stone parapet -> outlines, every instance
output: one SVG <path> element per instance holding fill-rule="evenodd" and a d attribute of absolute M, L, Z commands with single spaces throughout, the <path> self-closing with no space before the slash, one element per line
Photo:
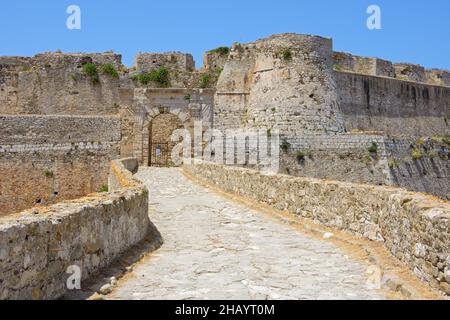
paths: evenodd
<path fill-rule="evenodd" d="M 427 79 L 427 82 L 434 85 L 445 86 L 450 87 L 450 72 L 445 70 L 433 69 L 429 70 L 425 70 L 425 74 Z"/>
<path fill-rule="evenodd" d="M 393 63 L 389 61 L 377 58 L 371 57 L 356 56 L 349 53 L 341 52 L 333 52 L 333 66 L 335 71 L 342 72 L 349 72 L 363 75 L 387 77 L 394 78 L 398 80 L 420 83 L 425 83 L 438 86 L 450 86 L 450 72 L 446 70 L 434 69 L 425 69 L 423 66 L 409 63 Z"/>
<path fill-rule="evenodd" d="M 71 265 L 81 269 L 81 283 L 112 262 L 122 253 L 148 236 L 158 244 L 162 241 L 158 232 L 148 218 L 148 189 L 133 177 L 128 168 L 136 170 L 137 163 L 131 159 L 112 161 L 111 168 L 111 179 L 118 182 L 110 193 L 95 194 L 75 200 L 62 202 L 49 207 L 35 208 L 13 215 L 0 218 L 0 299 L 55 299 L 67 292 L 66 282 L 69 276 L 66 272 Z"/>
<path fill-rule="evenodd" d="M 399 64 L 394 64 L 395 74 L 397 79 L 416 82 L 426 82 L 425 69 L 425 68 L 419 65 L 409 64 L 405 63 L 401 63 Z"/>

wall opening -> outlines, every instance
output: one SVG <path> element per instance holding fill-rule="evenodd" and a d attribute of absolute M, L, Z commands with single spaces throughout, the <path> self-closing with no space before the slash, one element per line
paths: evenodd
<path fill-rule="evenodd" d="M 171 151 L 178 142 L 171 141 L 171 136 L 175 129 L 184 129 L 182 121 L 175 115 L 164 111 L 152 119 L 149 124 L 149 146 L 148 165 L 151 166 L 166 167 L 175 166 L 171 158 Z"/>

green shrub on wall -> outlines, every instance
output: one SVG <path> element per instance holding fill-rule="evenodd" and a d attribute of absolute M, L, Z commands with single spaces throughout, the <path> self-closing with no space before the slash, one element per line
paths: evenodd
<path fill-rule="evenodd" d="M 371 146 L 368 149 L 369 152 L 372 153 L 377 153 L 378 149 L 378 147 L 377 143 L 373 142 L 372 142 Z"/>
<path fill-rule="evenodd" d="M 151 82 L 157 83 L 159 86 L 163 87 L 167 87 L 170 85 L 169 78 L 169 72 L 166 67 L 161 67 L 148 73 L 142 73 L 137 75 L 133 75 L 131 78 L 136 81 L 139 81 L 142 85 L 147 85 Z"/>
<path fill-rule="evenodd" d="M 102 65 L 101 70 L 102 73 L 110 76 L 114 78 L 118 78 L 119 77 L 119 73 L 118 72 L 114 66 L 113 64 L 109 63 Z"/>
<path fill-rule="evenodd" d="M 287 138 L 284 138 L 280 146 L 280 147 L 282 150 L 282 151 L 286 152 L 290 149 L 291 145 L 286 139 Z"/>
<path fill-rule="evenodd" d="M 169 74 L 168 70 L 164 67 L 162 67 L 158 69 L 151 72 L 150 74 L 152 79 L 156 82 L 162 86 L 166 87 L 169 86 Z"/>
<path fill-rule="evenodd" d="M 338 71 L 342 71 L 342 66 L 338 64 L 334 64 L 333 66 L 333 70 Z"/>
<path fill-rule="evenodd" d="M 290 49 L 284 49 L 281 54 L 284 60 L 291 60 L 292 58 L 292 53 Z"/>
<path fill-rule="evenodd" d="M 104 185 L 100 187 L 98 191 L 99 192 L 101 193 L 108 192 L 108 186 Z"/>
<path fill-rule="evenodd" d="M 224 56 L 229 54 L 230 50 L 230 48 L 229 47 L 221 46 L 223 47 L 219 47 L 210 51 L 212 53 L 216 53 L 220 55 L 220 56 Z"/>
<path fill-rule="evenodd" d="M 50 170 L 45 170 L 44 175 L 46 175 L 44 176 L 48 178 L 52 178 L 54 177 L 54 173 Z"/>
<path fill-rule="evenodd" d="M 418 160 L 422 158 L 422 156 L 423 156 L 421 151 L 417 148 L 413 148 L 411 152 L 411 156 L 413 160 Z"/>
<path fill-rule="evenodd" d="M 97 68 L 95 64 L 91 63 L 87 63 L 83 65 L 83 72 L 88 76 L 92 77 L 98 75 Z"/>
<path fill-rule="evenodd" d="M 211 77 L 209 74 L 204 74 L 201 79 L 200 84 L 200 88 L 207 88 L 209 86 Z"/>
<path fill-rule="evenodd" d="M 398 163 L 396 159 L 389 159 L 388 164 L 389 168 L 392 169 L 396 168 L 398 167 Z"/>
<path fill-rule="evenodd" d="M 304 162 L 305 158 L 306 155 L 301 151 L 297 151 L 295 155 L 297 161 L 300 162 Z"/>

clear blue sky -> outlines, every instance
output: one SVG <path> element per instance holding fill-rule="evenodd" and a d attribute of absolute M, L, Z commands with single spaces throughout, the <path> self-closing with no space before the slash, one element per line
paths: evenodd
<path fill-rule="evenodd" d="M 179 51 L 192 53 L 199 67 L 204 51 L 223 45 L 230 45 L 234 42 L 249 42 L 276 33 L 290 32 L 320 35 L 333 38 L 335 50 L 348 52 L 359 55 L 375 56 L 398 62 L 408 62 L 421 64 L 427 67 L 450 69 L 450 0 L 409 1 L 405 0 L 244 0 L 215 1 L 195 0 L 130 0 L 126 1 L 100 0 L 13 0 L 3 0 L 0 9 L 0 55 L 33 55 L 39 52 L 61 50 L 65 52 L 96 52 L 112 50 L 123 55 L 124 64 L 131 65 L 137 52 Z M 382 30 L 369 31 L 366 26 L 366 8 L 372 4 L 380 5 L 382 12 Z M 82 13 L 82 30 L 70 30 L 66 29 L 67 7 L 72 4 L 80 6 Z"/>

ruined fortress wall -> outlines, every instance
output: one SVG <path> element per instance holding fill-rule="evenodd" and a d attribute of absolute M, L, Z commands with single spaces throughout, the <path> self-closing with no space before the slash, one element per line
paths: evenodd
<path fill-rule="evenodd" d="M 438 85 L 450 87 L 450 72 L 445 70 L 433 69 L 429 70 L 425 70 L 425 75 L 427 79 L 427 83 L 434 85 Z"/>
<path fill-rule="evenodd" d="M 14 57 L 0 57 L 0 114 L 84 115 L 111 115 L 122 113 L 124 107 L 130 109 L 134 99 L 133 93 L 136 88 L 157 88 L 162 85 L 152 81 L 144 84 L 137 80 L 132 80 L 133 76 L 152 71 L 160 67 L 164 67 L 168 70 L 169 86 L 179 88 L 213 88 L 218 77 L 215 70 L 196 71 L 192 56 L 188 54 L 174 53 L 157 54 L 153 53 L 139 53 L 136 58 L 136 66 L 129 70 L 121 64 L 121 56 L 111 53 L 77 54 L 55 52 L 40 54 L 30 58 Z M 117 77 L 103 73 L 102 68 L 104 64 L 112 64 L 118 73 Z M 94 63 L 97 69 L 97 75 L 87 75 L 83 67 L 87 63 Z M 208 76 L 206 82 L 202 80 L 204 76 Z"/>
<path fill-rule="evenodd" d="M 416 191 L 425 191 L 448 199 L 450 187 L 446 181 L 448 177 L 448 151 L 444 156 L 411 160 L 412 146 L 419 137 L 444 137 L 450 133 L 450 88 L 446 82 L 447 73 L 443 70 L 426 70 L 422 67 L 409 64 L 397 64 L 377 58 L 360 57 L 345 53 L 333 52 L 331 40 L 320 37 L 286 34 L 272 36 L 252 43 L 233 45 L 217 85 L 213 122 L 216 129 L 259 128 L 270 130 L 278 129 L 282 139 L 289 143 L 292 151 L 281 153 L 282 173 L 363 183 L 397 185 Z M 376 142 L 381 150 L 376 156 L 367 152 L 372 142 Z M 393 158 L 399 164 L 392 168 L 388 165 Z M 400 137 L 409 140 L 409 144 L 400 141 Z M 406 152 L 410 160 L 404 160 Z"/>
<path fill-rule="evenodd" d="M 382 242 L 391 253 L 410 268 L 416 275 L 432 286 L 450 295 L 450 204 L 431 197 L 390 187 L 363 185 L 341 182 L 327 181 L 308 178 L 299 178 L 283 175 L 265 175 L 253 170 L 204 163 L 197 165 L 183 167 L 186 171 L 204 181 L 224 190 L 255 201 L 266 203 L 279 210 L 286 210 L 301 217 L 310 218 L 325 225 L 354 233 L 372 240 Z"/>
<path fill-rule="evenodd" d="M 135 141 L 142 137 L 143 128 L 135 129 L 147 121 L 148 113 L 161 108 L 171 109 L 177 116 L 182 113 L 193 119 L 203 120 L 206 126 L 210 126 L 212 122 L 213 88 L 218 75 L 217 70 L 196 71 L 192 56 L 188 54 L 174 53 L 157 54 L 143 53 L 137 55 L 136 69 L 128 69 L 121 64 L 121 56 L 111 53 L 78 54 L 57 52 L 40 54 L 30 58 L 14 57 L 0 57 L 0 115 L 88 115 L 92 116 L 105 115 L 119 115 L 121 120 L 121 135 L 120 151 L 122 156 L 131 156 L 138 155 L 142 160 L 142 150 L 147 146 L 143 153 L 148 154 L 148 136 L 146 141 Z M 169 70 L 170 86 L 178 89 L 160 88 L 153 82 L 145 84 L 133 78 L 134 75 L 151 71 L 163 66 Z M 83 66 L 87 63 L 94 63 L 97 69 L 97 76 L 86 75 Z M 112 64 L 118 73 L 118 77 L 103 73 L 102 68 L 104 64 Z M 143 97 L 138 93 L 146 90 L 153 92 L 144 105 L 139 101 Z M 93 138 L 104 130 L 111 129 L 106 127 L 100 127 L 92 133 Z M 77 125 L 68 124 L 67 128 L 77 131 Z M 36 136 L 48 136 L 43 128 Z M 86 126 L 82 126 L 81 131 L 91 130 Z M 206 81 L 201 80 L 206 76 Z"/>
<path fill-rule="evenodd" d="M 109 115 L 118 113 L 118 105 L 120 104 L 119 79 L 101 73 L 100 69 L 103 64 L 112 63 L 118 70 L 121 66 L 121 56 L 107 53 L 101 54 L 75 54 L 48 53 L 29 58 L 0 57 L 0 114 L 42 114 L 46 115 L 55 114 L 88 115 Z M 98 82 L 83 72 L 84 63 L 95 63 L 98 67 Z"/>
<path fill-rule="evenodd" d="M 342 72 L 335 72 L 334 76 L 336 80 L 340 109 L 343 115 L 346 130 L 350 132 L 354 129 L 366 131 L 382 131 L 389 135 L 417 137 L 426 136 L 443 136 L 450 133 L 450 87 L 435 86 L 422 83 L 417 83 L 390 78 Z"/>
<path fill-rule="evenodd" d="M 203 56 L 202 70 L 205 71 L 213 71 L 220 72 L 222 71 L 227 60 L 229 54 L 230 48 L 226 47 L 222 47 L 206 52 L 205 52 Z"/>
<path fill-rule="evenodd" d="M 215 111 L 214 124 L 217 129 L 223 129 L 240 127 L 267 128 L 279 129 L 281 134 L 290 139 L 295 140 L 297 136 L 304 134 L 319 133 L 335 133 L 343 130 L 338 108 L 338 98 L 336 94 L 334 79 L 332 75 L 332 40 L 318 37 L 288 34 L 271 37 L 247 44 L 237 44 L 233 46 L 217 85 L 217 92 L 215 98 Z"/>
<path fill-rule="evenodd" d="M 351 134 L 327 135 L 311 135 L 303 136 L 299 139 L 290 145 L 288 149 L 280 152 L 280 172 L 289 174 L 294 176 L 307 177 L 362 183 L 367 183 L 376 185 L 389 184 L 389 174 L 384 135 L 376 134 L 370 134 L 355 133 Z M 377 154 L 370 154 L 368 150 L 372 143 L 376 143 L 378 149 Z"/>
<path fill-rule="evenodd" d="M 139 53 L 136 55 L 134 67 L 130 70 L 133 75 L 137 75 L 149 73 L 159 70 L 163 67 L 168 73 L 167 79 L 169 84 L 163 84 L 151 81 L 151 86 L 158 88 L 158 87 L 185 88 L 213 88 L 217 80 L 219 72 L 217 68 L 213 69 L 209 68 L 209 63 L 205 65 L 199 70 L 195 70 L 195 62 L 191 54 L 176 52 L 169 52 L 165 53 Z M 147 83 L 143 85 L 138 82 L 140 81 L 134 81 L 137 88 L 148 87 Z"/>
<path fill-rule="evenodd" d="M 126 170 L 128 159 L 123 162 L 119 160 L 111 163 L 111 173 L 118 183 L 113 192 L 98 194 L 75 200 L 61 203 L 45 208 L 35 208 L 10 216 L 0 218 L 0 290 L 0 300 L 9 299 L 55 299 L 67 292 L 67 280 L 70 274 L 66 273 L 69 266 L 78 266 L 81 271 L 82 282 L 113 262 L 123 252 L 147 237 L 151 241 L 154 249 L 158 248 L 162 242 L 161 236 L 148 218 L 148 189 L 133 178 L 131 173 Z"/>
<path fill-rule="evenodd" d="M 412 191 L 426 192 L 450 200 L 450 167 L 449 158 L 450 152 L 448 144 L 442 141 L 432 141 L 438 137 L 427 139 L 401 138 L 388 137 L 380 133 L 351 133 L 351 134 L 303 136 L 294 143 L 290 145 L 288 150 L 281 152 L 281 165 L 280 172 L 298 176 L 380 185 L 390 185 L 403 187 Z M 377 152 L 369 152 L 372 143 L 376 144 Z M 413 159 L 413 150 L 418 152 Z M 300 153 L 301 159 L 297 158 Z"/>
<path fill-rule="evenodd" d="M 116 117 L 48 116 L 34 116 L 0 116 L 0 215 L 9 214 L 38 205 L 42 205 L 54 203 L 64 200 L 76 198 L 96 191 L 106 184 L 109 170 L 109 161 L 119 157 L 120 129 L 120 120 Z"/>
<path fill-rule="evenodd" d="M 178 71 L 193 72 L 195 69 L 195 63 L 193 58 L 191 54 L 187 54 L 176 52 L 171 52 L 167 53 L 138 53 L 135 59 L 135 63 L 136 71 L 141 72 L 149 72 L 153 70 L 157 69 L 161 67 L 165 67 L 174 71 Z"/>

